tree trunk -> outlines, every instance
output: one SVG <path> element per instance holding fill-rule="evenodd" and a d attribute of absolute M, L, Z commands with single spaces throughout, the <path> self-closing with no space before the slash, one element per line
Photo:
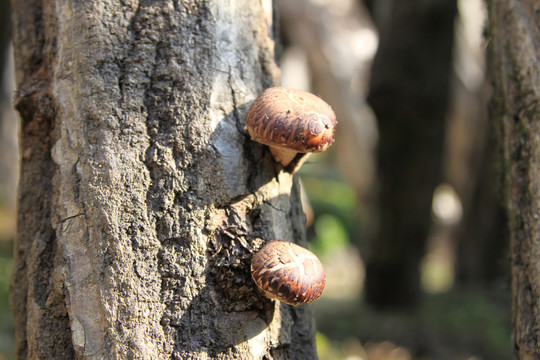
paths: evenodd
<path fill-rule="evenodd" d="M 412 1 L 390 1 L 390 6 L 373 7 L 378 10 L 374 17 L 380 32 L 380 45 L 373 64 L 370 93 L 368 99 L 378 120 L 380 138 L 378 146 L 378 172 L 380 185 L 379 204 L 379 230 L 368 257 L 366 269 L 366 300 L 373 305 L 387 307 L 411 307 L 417 305 L 420 297 L 419 263 L 425 251 L 425 246 L 431 223 L 431 202 L 434 189 L 440 183 L 444 127 L 446 115 L 452 54 L 453 25 L 456 11 L 456 3 L 452 0 Z"/>
<path fill-rule="evenodd" d="M 539 0 L 489 0 L 488 5 L 488 22 L 487 33 L 489 41 L 489 56 L 491 76 L 494 82 L 494 92 L 491 107 L 491 115 L 498 125 L 499 145 L 504 157 L 501 166 L 505 179 L 506 195 L 506 207 L 508 216 L 512 255 L 512 288 L 514 340 L 515 355 L 517 359 L 540 359 L 540 353 L 540 212 L 540 117 L 540 37 L 538 15 L 540 4 Z"/>
<path fill-rule="evenodd" d="M 266 148 L 249 140 L 244 130 L 244 116 L 251 101 L 266 87 L 277 83 L 280 74 L 275 64 L 275 15 L 269 2 L 236 1 L 120 2 L 26 0 L 12 2 L 17 86 L 15 105 L 21 116 L 21 172 L 18 199 L 18 227 L 11 299 L 15 319 L 18 357 L 22 359 L 119 358 L 164 359 L 316 359 L 311 306 L 294 307 L 265 299 L 256 290 L 249 276 L 249 257 L 264 241 L 276 238 L 302 243 L 306 240 L 296 180 L 288 173 L 278 170 Z"/>
<path fill-rule="evenodd" d="M 454 232 L 454 237 L 456 241 L 456 267 L 455 272 L 456 282 L 460 285 L 469 287 L 482 288 L 493 286 L 497 282 L 502 280 L 506 282 L 509 271 L 509 267 L 506 261 L 508 254 L 508 234 L 506 213 L 502 205 L 501 186 L 496 166 L 496 150 L 492 128 L 483 127 L 489 137 L 480 156 L 475 169 L 470 168 L 469 175 L 473 182 L 469 197 L 461 197 L 464 208 L 464 214 L 462 223 L 458 225 Z"/>

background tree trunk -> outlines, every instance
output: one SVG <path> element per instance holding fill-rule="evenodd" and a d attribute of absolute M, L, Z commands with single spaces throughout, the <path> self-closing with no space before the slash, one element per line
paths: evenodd
<path fill-rule="evenodd" d="M 17 170 L 16 166 L 17 160 L 17 147 L 13 140 L 13 133 L 16 132 L 16 118 L 13 111 L 11 99 L 13 90 L 11 85 L 12 81 L 7 65 L 11 63 L 11 54 L 10 43 L 11 37 L 10 4 L 9 0 L 0 0 L 0 209 L 4 206 L 14 209 L 15 205 L 15 197 L 12 190 L 16 185 L 17 177 Z"/>
<path fill-rule="evenodd" d="M 380 45 L 373 64 L 370 92 L 368 100 L 374 111 L 379 124 L 378 173 L 380 184 L 378 233 L 368 256 L 366 268 L 366 300 L 371 304 L 384 307 L 408 307 L 417 305 L 420 295 L 420 282 L 419 263 L 425 251 L 425 246 L 431 223 L 431 202 L 434 190 L 441 180 L 441 165 L 449 86 L 452 52 L 453 27 L 456 11 L 456 2 L 452 0 L 388 1 L 370 4 L 374 11 L 374 19 L 380 34 Z"/>
<path fill-rule="evenodd" d="M 469 198 L 461 197 L 469 202 L 464 204 L 464 214 L 462 222 L 454 232 L 454 236 L 457 241 L 456 268 L 456 281 L 459 285 L 477 288 L 494 286 L 498 281 L 508 285 L 509 264 L 507 263 L 508 253 L 508 241 L 507 218 L 502 202 L 500 179 L 496 163 L 496 158 L 499 154 L 496 150 L 492 128 L 483 127 L 489 138 L 485 144 L 476 169 L 471 169 L 469 177 L 473 178 L 473 184 Z M 472 170 L 477 171 L 476 177 L 471 175 Z"/>
<path fill-rule="evenodd" d="M 270 2 L 239 1 L 227 5 L 220 1 L 106 2 L 24 0 L 12 2 L 17 86 L 15 105 L 21 116 L 21 173 L 18 198 L 18 226 L 11 300 L 15 318 L 18 358 L 69 358 L 294 359 L 316 359 L 311 306 L 293 307 L 261 298 L 248 276 L 251 253 L 266 240 L 277 238 L 301 243 L 305 241 L 304 220 L 294 177 L 276 168 L 266 148 L 249 140 L 244 130 L 244 117 L 251 100 L 266 87 L 278 83 L 279 73 L 274 61 L 275 15 Z"/>
<path fill-rule="evenodd" d="M 538 18 L 540 4 L 538 0 L 489 0 L 488 5 L 488 20 L 487 33 L 489 41 L 489 55 L 491 76 L 494 82 L 494 92 L 491 109 L 491 116 L 498 123 L 499 143 L 503 158 L 501 166 L 505 179 L 506 189 L 506 208 L 508 214 L 512 253 L 512 288 L 514 340 L 514 350 L 517 359 L 540 359 L 540 257 L 540 200 L 540 120 L 540 36 Z"/>

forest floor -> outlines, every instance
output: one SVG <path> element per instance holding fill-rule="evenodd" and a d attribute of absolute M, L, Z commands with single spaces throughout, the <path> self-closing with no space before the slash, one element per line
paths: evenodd
<path fill-rule="evenodd" d="M 369 307 L 363 302 L 361 288 L 362 276 L 355 275 L 354 269 L 361 268 L 361 264 L 358 259 L 354 260 L 354 251 L 346 251 L 346 255 L 336 256 L 332 259 L 326 259 L 327 281 L 330 285 L 325 291 L 322 298 L 314 303 L 318 332 L 318 347 L 320 360 L 504 360 L 511 359 L 510 311 L 509 290 L 507 285 L 502 284 L 496 288 L 486 289 L 458 289 L 454 287 L 439 293 L 425 293 L 421 303 L 416 309 L 405 311 L 385 311 Z M 347 279 L 346 270 L 350 271 L 353 275 Z"/>

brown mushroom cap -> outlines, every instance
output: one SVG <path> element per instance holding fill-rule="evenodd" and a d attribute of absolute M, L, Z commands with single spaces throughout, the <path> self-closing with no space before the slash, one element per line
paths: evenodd
<path fill-rule="evenodd" d="M 246 128 L 253 140 L 271 147 L 276 147 L 299 152 L 318 152 L 326 150 L 332 143 L 336 124 L 336 117 L 330 106 L 320 98 L 308 92 L 278 87 L 273 87 L 265 90 L 252 104 L 247 114 L 246 121 Z"/>
<path fill-rule="evenodd" d="M 325 284 L 325 273 L 321 263 L 317 257 L 311 252 L 304 248 L 289 242 L 278 240 L 274 240 L 269 242 L 253 256 L 251 264 L 251 271 L 252 277 L 259 288 L 264 292 L 267 297 L 279 300 L 292 305 L 297 305 L 309 303 L 319 298 L 323 291 Z"/>

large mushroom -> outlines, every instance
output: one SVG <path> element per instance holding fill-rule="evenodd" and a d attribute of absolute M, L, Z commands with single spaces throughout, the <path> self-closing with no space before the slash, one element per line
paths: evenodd
<path fill-rule="evenodd" d="M 331 107 L 320 98 L 308 92 L 280 87 L 273 87 L 265 90 L 252 104 L 247 114 L 246 121 L 246 128 L 252 139 L 258 142 L 269 146 L 271 153 L 277 162 L 281 163 L 286 169 L 289 165 L 293 165 L 293 171 L 299 161 L 294 161 L 298 153 L 320 152 L 325 150 L 332 144 L 336 123 L 336 117 Z"/>

